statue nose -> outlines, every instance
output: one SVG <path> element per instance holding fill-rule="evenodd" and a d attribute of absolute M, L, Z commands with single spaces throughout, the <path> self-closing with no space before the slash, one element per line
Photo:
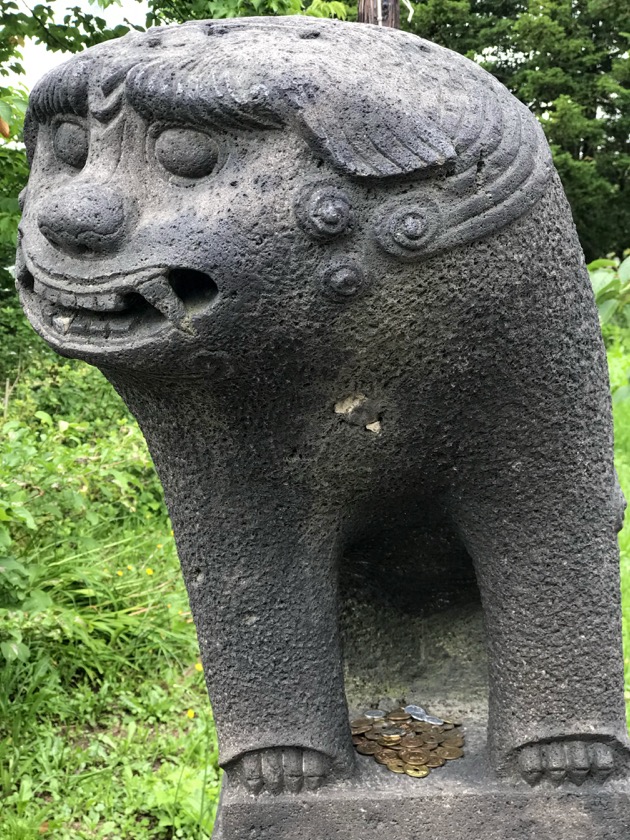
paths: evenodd
<path fill-rule="evenodd" d="M 91 252 L 101 253 L 114 250 L 121 244 L 125 231 L 125 210 L 123 198 L 115 190 L 103 185 L 84 185 L 80 187 L 74 186 L 57 191 L 46 200 L 38 211 L 38 225 L 41 232 L 51 244 L 62 250 L 72 253 L 83 254 Z"/>

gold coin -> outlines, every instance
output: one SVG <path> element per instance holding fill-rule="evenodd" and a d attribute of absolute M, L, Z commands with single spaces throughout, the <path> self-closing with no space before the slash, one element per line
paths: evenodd
<path fill-rule="evenodd" d="M 440 743 L 444 746 L 455 747 L 460 748 L 464 746 L 465 742 L 463 736 L 456 736 L 454 737 L 442 738 Z"/>
<path fill-rule="evenodd" d="M 433 748 L 437 747 L 439 744 L 437 737 L 433 736 L 424 736 L 424 744 L 426 747 Z"/>
<path fill-rule="evenodd" d="M 430 731 L 434 728 L 430 724 L 423 722 L 412 721 L 410 725 L 413 730 L 417 733 L 425 733 Z"/>
<path fill-rule="evenodd" d="M 406 750 L 404 749 L 400 751 L 400 758 L 407 763 L 412 764 L 424 765 L 430 756 L 430 750 Z"/>
<path fill-rule="evenodd" d="M 425 763 L 428 768 L 434 769 L 442 766 L 446 763 L 445 759 L 438 756 L 434 753 L 431 753 L 429 757 Z"/>
<path fill-rule="evenodd" d="M 382 727 L 380 731 L 384 735 L 401 735 L 405 734 L 405 730 L 399 726 L 389 723 L 389 725 Z"/>
<path fill-rule="evenodd" d="M 364 737 L 370 741 L 374 741 L 378 740 L 381 736 L 380 732 L 374 729 L 371 729 L 365 733 L 364 732 Z"/>
<path fill-rule="evenodd" d="M 364 717 L 363 717 L 352 720 L 350 723 L 351 728 L 356 728 L 365 726 L 370 727 L 373 725 L 373 721 Z"/>
<path fill-rule="evenodd" d="M 385 748 L 381 748 L 373 755 L 376 761 L 381 764 L 385 764 L 390 761 L 394 761 L 397 760 L 397 755 L 395 751 Z"/>
<path fill-rule="evenodd" d="M 404 763 L 398 760 L 390 760 L 385 765 L 390 771 L 401 774 L 405 772 L 404 767 Z"/>
<path fill-rule="evenodd" d="M 441 728 L 442 728 L 443 731 L 448 731 L 453 730 L 455 726 L 452 722 L 449 721 L 445 721 Z"/>
<path fill-rule="evenodd" d="M 379 737 L 377 743 L 382 746 L 387 747 L 394 745 L 399 744 L 401 740 L 401 735 L 384 735 Z"/>
<path fill-rule="evenodd" d="M 415 735 L 406 735 L 402 740 L 404 748 L 412 749 L 413 748 L 423 748 L 425 745 L 425 741 L 424 737 L 419 736 Z"/>
<path fill-rule="evenodd" d="M 355 746 L 359 744 L 365 743 L 365 739 L 361 736 L 357 735 L 353 735 L 352 738 L 352 742 Z"/>
<path fill-rule="evenodd" d="M 389 720 L 399 722 L 405 722 L 411 720 L 411 716 L 401 708 L 398 708 L 388 713 L 386 716 Z"/>
<path fill-rule="evenodd" d="M 427 777 L 430 773 L 429 767 L 425 765 L 421 766 L 405 765 L 404 772 L 409 776 L 415 778 L 423 778 Z"/>
<path fill-rule="evenodd" d="M 360 726 L 351 726 L 351 733 L 354 735 L 360 735 L 366 733 L 371 730 L 372 727 L 371 724 L 365 724 Z"/>
<path fill-rule="evenodd" d="M 456 747 L 452 747 L 442 746 L 435 750 L 436 755 L 447 760 L 452 760 L 463 757 L 464 753 L 461 749 Z"/>
<path fill-rule="evenodd" d="M 366 755 L 373 755 L 379 750 L 378 745 L 372 742 L 365 742 L 367 743 L 360 744 L 356 746 L 356 749 L 359 754 Z"/>

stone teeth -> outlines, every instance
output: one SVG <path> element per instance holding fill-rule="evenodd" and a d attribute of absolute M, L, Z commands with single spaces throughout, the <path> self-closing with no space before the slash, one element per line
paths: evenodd
<path fill-rule="evenodd" d="M 76 297 L 73 293 L 60 291 L 35 280 L 33 289 L 34 293 L 55 304 L 68 308 L 75 308 L 76 304 Z"/>
<path fill-rule="evenodd" d="M 134 317 L 120 317 L 111 319 L 109 325 L 111 334 L 115 334 L 122 335 L 130 332 L 132 328 L 136 323 L 138 319 Z"/>
<path fill-rule="evenodd" d="M 74 316 L 64 315 L 54 315 L 52 319 L 52 324 L 57 331 L 65 335 L 67 334 L 74 319 Z"/>
<path fill-rule="evenodd" d="M 32 290 L 38 295 L 53 303 L 68 309 L 74 309 L 76 305 L 76 296 L 71 292 L 63 292 L 58 289 L 54 289 L 50 286 L 47 286 L 36 279 Z"/>
<path fill-rule="evenodd" d="M 137 292 L 143 296 L 152 306 L 160 312 L 179 329 L 193 335 L 195 332 L 184 304 L 174 291 L 166 277 L 160 275 L 144 282 L 137 287 Z"/>
<path fill-rule="evenodd" d="M 117 293 L 106 293 L 104 294 L 77 294 L 76 299 L 76 303 L 77 307 L 94 311 L 110 312 L 115 311 L 123 311 L 126 307 L 126 303 L 123 296 Z"/>

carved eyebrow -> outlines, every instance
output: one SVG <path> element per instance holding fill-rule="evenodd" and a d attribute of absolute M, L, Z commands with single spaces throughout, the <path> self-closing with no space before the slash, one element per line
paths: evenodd
<path fill-rule="evenodd" d="M 244 91 L 234 89 L 227 71 L 218 72 L 197 58 L 189 59 L 175 66 L 172 61 L 162 59 L 135 66 L 126 77 L 126 97 L 131 107 L 147 119 L 152 120 L 164 119 L 202 126 L 228 126 L 249 129 L 269 129 L 280 128 L 284 123 L 269 100 L 267 88 L 261 84 Z"/>
<path fill-rule="evenodd" d="M 29 97 L 29 110 L 32 118 L 40 122 L 44 122 L 57 114 L 64 113 L 70 113 L 84 117 L 88 114 L 88 91 L 93 64 L 93 60 L 79 58 L 68 62 L 55 68 L 43 76 L 34 87 Z"/>
<path fill-rule="evenodd" d="M 402 113 L 393 105 L 390 111 L 382 104 L 365 98 L 362 109 L 340 113 L 338 98 L 329 103 L 330 94 L 338 85 L 319 67 L 320 80 L 300 79 L 299 72 L 277 72 L 251 77 L 205 57 L 187 60 L 176 66 L 169 60 L 160 59 L 134 67 L 126 78 L 126 97 L 130 105 L 148 120 L 167 119 L 187 124 L 229 126 L 250 129 L 276 129 L 287 126 L 302 136 L 308 144 L 344 174 L 365 177 L 387 177 L 430 169 L 454 161 L 456 153 L 449 137 L 429 118 L 408 112 Z"/>

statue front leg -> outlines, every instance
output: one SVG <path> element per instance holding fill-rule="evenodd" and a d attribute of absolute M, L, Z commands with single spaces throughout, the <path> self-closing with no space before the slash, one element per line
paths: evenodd
<path fill-rule="evenodd" d="M 172 513 L 177 543 L 196 626 L 220 743 L 220 761 L 231 783 L 243 784 L 251 793 L 314 790 L 326 779 L 348 776 L 355 765 L 345 700 L 337 610 L 336 530 L 330 518 L 312 515 L 303 504 L 286 498 L 286 492 L 273 490 L 254 496 L 251 487 L 235 490 L 224 487 L 204 504 L 190 504 L 201 488 L 189 488 L 187 504 L 175 504 Z"/>
<path fill-rule="evenodd" d="M 475 563 L 487 629 L 490 676 L 489 744 L 495 767 L 501 773 L 518 773 L 532 785 L 547 779 L 551 784 L 600 782 L 627 769 L 629 759 L 624 705 L 618 549 L 616 535 L 624 505 L 612 469 L 593 433 L 592 447 L 579 446 L 576 438 L 554 439 L 555 430 L 522 411 L 507 424 L 497 423 L 490 458 L 476 461 L 475 472 L 458 490 L 457 519 L 461 535 Z M 529 424 L 529 445 L 521 437 Z"/>

